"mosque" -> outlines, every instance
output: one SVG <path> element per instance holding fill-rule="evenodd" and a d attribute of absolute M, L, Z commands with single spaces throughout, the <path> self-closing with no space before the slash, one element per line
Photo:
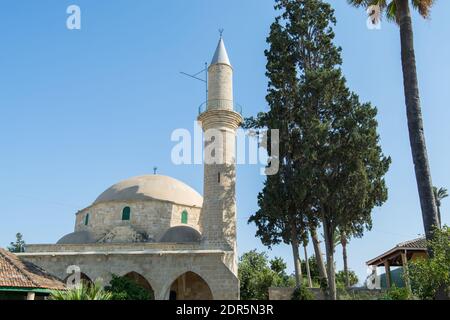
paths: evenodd
<path fill-rule="evenodd" d="M 206 132 L 212 128 L 221 134 L 222 142 L 214 151 L 224 161 L 204 162 L 204 193 L 203 197 L 191 187 L 172 177 L 157 175 L 145 175 L 131 178 L 115 184 L 102 193 L 90 206 L 75 213 L 75 225 L 74 232 L 67 234 L 55 244 L 28 244 L 24 253 L 18 254 L 22 260 L 31 262 L 61 279 L 68 279 L 72 274 L 73 266 L 78 266 L 81 278 L 86 281 L 101 279 L 106 286 L 114 274 L 128 277 L 150 292 L 156 300 L 206 300 L 210 299 L 225 300 L 239 299 L 239 281 L 237 275 L 235 179 L 235 149 L 236 131 L 244 119 L 234 110 L 233 95 L 233 70 L 221 36 L 211 63 L 208 68 L 208 99 L 205 110 L 198 115 L 198 120 L 205 134 L 205 149 L 213 140 L 208 138 Z"/>

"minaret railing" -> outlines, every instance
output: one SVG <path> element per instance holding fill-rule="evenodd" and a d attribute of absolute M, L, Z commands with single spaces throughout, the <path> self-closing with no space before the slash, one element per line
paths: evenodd
<path fill-rule="evenodd" d="M 229 109 L 229 106 L 232 105 L 232 109 L 233 111 L 239 113 L 242 117 L 242 111 L 243 109 L 241 105 L 231 100 L 223 99 L 212 99 L 214 100 L 210 100 L 206 101 L 200 105 L 198 109 L 199 115 L 207 111 L 209 105 L 212 105 L 214 110 L 217 109 Z"/>

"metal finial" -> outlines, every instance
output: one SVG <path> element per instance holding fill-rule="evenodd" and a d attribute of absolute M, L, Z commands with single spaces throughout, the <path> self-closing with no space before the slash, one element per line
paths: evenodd
<path fill-rule="evenodd" d="M 221 29 L 219 29 L 220 38 L 222 38 L 224 30 L 222 27 Z"/>
<path fill-rule="evenodd" d="M 156 165 L 153 169 L 154 173 L 154 175 L 156 175 L 158 167 L 157 169 Z"/>

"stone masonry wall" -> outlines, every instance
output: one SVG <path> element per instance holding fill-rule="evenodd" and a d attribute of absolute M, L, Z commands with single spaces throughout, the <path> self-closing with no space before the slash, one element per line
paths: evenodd
<path fill-rule="evenodd" d="M 222 253 L 203 254 L 199 253 L 191 254 L 187 253 L 169 254 L 103 254 L 51 255 L 30 255 L 26 254 L 20 254 L 21 259 L 32 262 L 58 277 L 64 280 L 67 276 L 67 267 L 73 265 L 79 266 L 82 272 L 92 280 L 101 279 L 104 285 L 108 284 L 113 273 L 122 276 L 133 271 L 144 277 L 150 284 L 154 291 L 156 299 L 161 300 L 168 299 L 170 288 L 177 278 L 187 272 L 193 272 L 200 276 L 209 286 L 214 299 L 234 300 L 239 298 L 239 282 L 235 275 L 222 263 Z"/>
<path fill-rule="evenodd" d="M 158 241 L 167 229 L 173 226 L 181 224 L 181 211 L 186 210 L 189 216 L 188 224 L 194 228 L 199 229 L 198 222 L 201 208 L 184 206 L 157 200 L 147 200 L 145 201 L 115 201 L 96 204 L 81 211 L 77 214 L 76 219 L 75 231 L 89 231 L 93 233 L 97 239 L 99 239 L 114 228 L 124 226 L 130 226 L 138 232 L 146 233 L 152 241 Z M 122 221 L 122 212 L 125 207 L 130 207 L 131 213 L 129 221 Z M 84 221 L 86 214 L 89 214 L 89 221 L 86 227 Z"/>

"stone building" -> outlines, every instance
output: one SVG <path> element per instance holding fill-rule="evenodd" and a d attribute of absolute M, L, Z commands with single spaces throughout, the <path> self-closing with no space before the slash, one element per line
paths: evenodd
<path fill-rule="evenodd" d="M 93 281 L 100 278 L 106 285 L 114 274 L 128 277 L 153 293 L 155 299 L 239 299 L 239 282 L 237 276 L 236 236 L 235 173 L 235 145 L 236 131 L 243 118 L 234 110 L 232 77 L 234 73 L 221 37 L 208 71 L 208 99 L 205 110 L 201 110 L 198 120 L 204 130 L 205 150 L 204 181 L 204 197 L 187 185 L 171 177 L 156 175 L 147 175 L 136 177 L 117 183 L 104 192 L 88 207 L 76 213 L 74 232 L 67 234 L 55 244 L 40 244 L 28 245 L 20 257 L 37 265 L 62 279 L 74 279 L 78 274 L 81 279 Z M 212 152 L 208 154 L 212 142 L 216 142 Z"/>

